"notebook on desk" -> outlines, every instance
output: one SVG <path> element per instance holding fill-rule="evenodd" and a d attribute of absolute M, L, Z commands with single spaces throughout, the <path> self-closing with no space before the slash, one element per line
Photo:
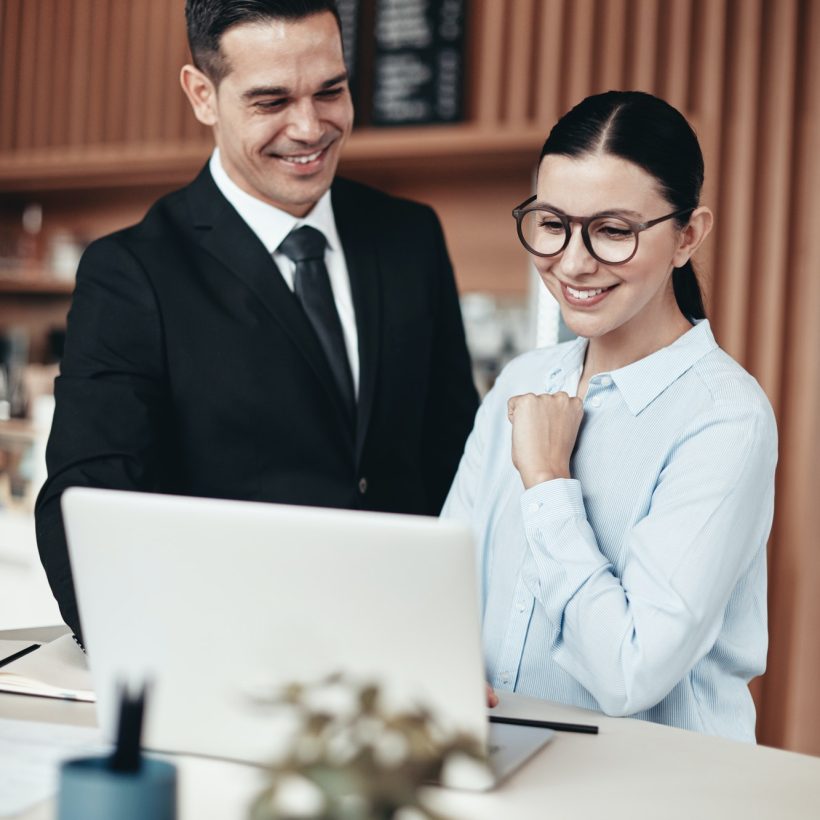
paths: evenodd
<path fill-rule="evenodd" d="M 526 727 L 488 725 L 480 638 L 478 584 L 470 529 L 458 523 L 430 518 L 74 488 L 63 494 L 62 505 L 81 619 L 98 701 L 98 717 L 106 736 L 113 737 L 118 680 L 153 680 L 144 738 L 147 748 L 263 762 L 274 753 L 271 728 L 250 704 L 251 695 L 294 681 L 312 682 L 336 671 L 381 684 L 394 707 L 426 705 L 446 729 L 467 731 L 492 751 L 491 765 L 499 778 L 520 765 L 551 738 L 551 731 Z"/>

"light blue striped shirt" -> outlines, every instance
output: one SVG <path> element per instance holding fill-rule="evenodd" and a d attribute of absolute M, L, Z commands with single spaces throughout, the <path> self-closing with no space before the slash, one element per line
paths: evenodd
<path fill-rule="evenodd" d="M 773 411 L 759 384 L 718 346 L 705 319 L 669 346 L 626 367 L 592 377 L 584 403 L 584 417 L 571 463 L 571 479 L 555 479 L 525 490 L 511 459 L 511 427 L 506 414 L 507 399 L 516 394 L 573 391 L 588 343 L 583 338 L 523 355 L 507 366 L 483 402 L 442 515 L 468 521 L 475 531 L 481 571 L 484 645 L 487 679 L 496 688 L 732 738 L 754 741 L 755 712 L 747 682 L 764 671 L 767 648 L 766 543 L 772 522 L 777 436 Z"/>

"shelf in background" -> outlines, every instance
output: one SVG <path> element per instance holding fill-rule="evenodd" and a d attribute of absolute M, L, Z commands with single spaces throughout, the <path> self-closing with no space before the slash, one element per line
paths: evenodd
<path fill-rule="evenodd" d="M 29 444 L 35 440 L 37 433 L 37 429 L 31 421 L 27 419 L 12 419 L 8 420 L 0 420 L 0 443 L 4 443 Z"/>
<path fill-rule="evenodd" d="M 0 294 L 11 294 L 53 296 L 72 295 L 75 285 L 74 281 L 65 281 L 43 277 L 39 278 L 29 277 L 9 278 L 0 277 Z"/>
<path fill-rule="evenodd" d="M 175 185 L 189 181 L 207 159 L 212 149 L 211 140 L 177 143 L 85 146 L 79 149 L 33 149 L 0 156 L 0 191 L 31 191 L 130 186 Z M 489 129 L 473 123 L 463 123 L 457 125 L 359 129 L 354 132 L 344 150 L 341 163 L 342 171 L 364 171 L 415 170 L 419 171 L 466 170 L 481 171 L 490 159 L 496 169 L 499 162 L 534 166 L 539 148 L 545 136 L 543 130 L 530 127 L 509 130 Z"/>

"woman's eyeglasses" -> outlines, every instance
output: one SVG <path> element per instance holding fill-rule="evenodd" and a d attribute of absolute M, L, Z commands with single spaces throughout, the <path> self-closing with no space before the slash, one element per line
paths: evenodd
<path fill-rule="evenodd" d="M 511 211 L 516 220 L 518 236 L 527 251 L 539 257 L 552 257 L 563 251 L 570 242 L 573 223 L 580 224 L 583 242 L 590 254 L 599 262 L 610 265 L 624 264 L 634 256 L 638 248 L 638 237 L 641 232 L 669 219 L 680 217 L 691 212 L 694 208 L 683 209 L 646 222 L 636 222 L 619 215 L 605 213 L 587 217 L 571 216 L 548 206 L 531 206 L 537 197 L 533 196 Z"/>

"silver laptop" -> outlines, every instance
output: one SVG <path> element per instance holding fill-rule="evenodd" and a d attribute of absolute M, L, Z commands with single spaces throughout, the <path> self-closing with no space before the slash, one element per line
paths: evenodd
<path fill-rule="evenodd" d="M 255 762 L 270 761 L 278 752 L 274 717 L 254 706 L 254 697 L 294 681 L 311 682 L 338 670 L 357 680 L 377 680 L 394 708 L 425 704 L 445 728 L 469 732 L 487 747 L 497 780 L 519 766 L 551 738 L 549 730 L 488 723 L 480 637 L 478 587 L 472 536 L 466 525 L 432 518 L 76 488 L 64 492 L 62 506 L 78 602 L 98 704 L 98 718 L 105 735 L 114 738 L 119 681 L 153 681 L 143 738 L 146 748 Z"/>

